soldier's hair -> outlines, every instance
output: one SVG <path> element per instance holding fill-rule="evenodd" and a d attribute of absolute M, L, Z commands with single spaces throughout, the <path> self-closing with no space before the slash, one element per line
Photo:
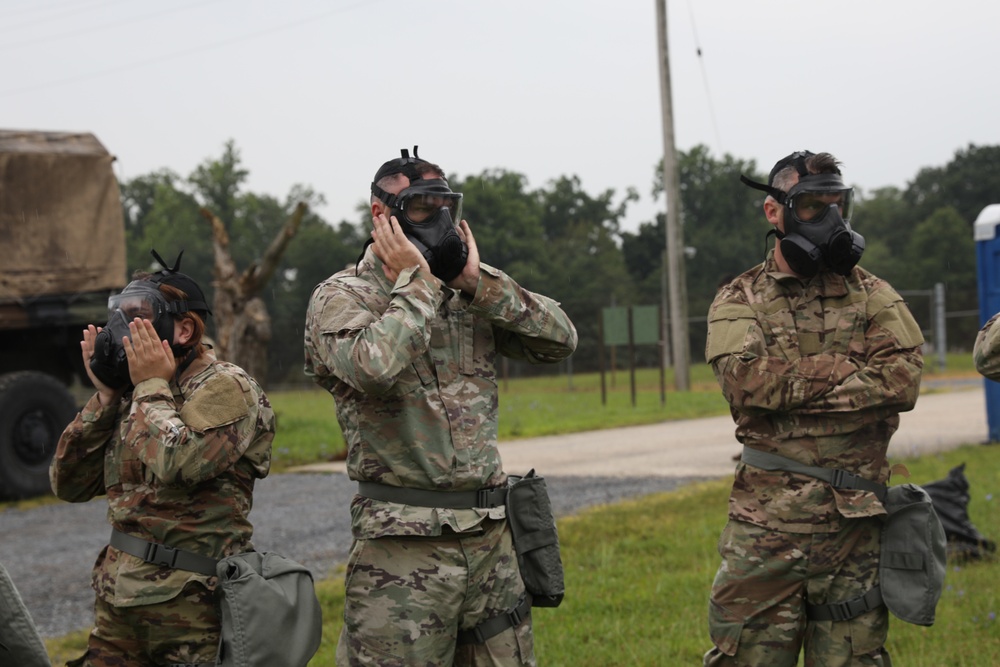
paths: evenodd
<path fill-rule="evenodd" d="M 421 162 L 416 164 L 415 168 L 421 178 L 428 179 L 444 178 L 444 171 L 437 164 L 426 162 Z M 399 180 L 406 177 L 403 173 L 388 174 L 374 184 L 386 191 L 390 191 L 390 187 L 396 185 Z M 381 202 L 373 193 L 370 203 Z"/>
<path fill-rule="evenodd" d="M 840 166 L 842 163 L 829 153 L 823 152 L 808 157 L 805 161 L 805 166 L 810 174 L 833 173 L 840 173 Z M 794 163 L 780 170 L 774 177 L 772 186 L 786 193 L 790 189 L 793 176 L 797 177 L 798 173 Z"/>

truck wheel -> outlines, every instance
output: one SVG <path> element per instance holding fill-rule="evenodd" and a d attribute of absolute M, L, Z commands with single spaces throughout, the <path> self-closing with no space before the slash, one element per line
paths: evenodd
<path fill-rule="evenodd" d="M 19 498 L 51 493 L 48 471 L 49 465 L 61 433 L 74 418 L 77 410 L 73 396 L 63 384 L 51 376 L 31 371 L 20 371 L 0 376 L 0 495 L 10 498 Z"/>

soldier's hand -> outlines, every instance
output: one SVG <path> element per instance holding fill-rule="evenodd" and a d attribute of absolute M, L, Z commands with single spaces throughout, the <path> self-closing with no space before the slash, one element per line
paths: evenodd
<path fill-rule="evenodd" d="M 151 378 L 158 377 L 168 382 L 172 379 L 177 365 L 168 341 L 161 340 L 151 322 L 145 319 L 135 318 L 129 325 L 131 340 L 127 337 L 123 337 L 123 343 L 128 361 L 130 377 L 134 385 Z"/>
<path fill-rule="evenodd" d="M 373 217 L 374 228 L 371 234 L 373 241 L 373 250 L 376 255 L 383 263 L 383 271 L 387 278 L 394 283 L 398 277 L 399 273 L 408 268 L 419 266 L 430 276 L 430 267 L 426 260 L 416 247 L 405 235 L 401 229 L 395 217 L 388 218 L 383 214 Z"/>
<path fill-rule="evenodd" d="M 466 265 L 458 276 L 448 283 L 449 287 L 463 291 L 471 297 L 475 297 L 480 277 L 480 258 L 475 240 L 467 221 L 463 219 L 458 226 L 458 232 L 468 247 L 468 253 Z"/>
<path fill-rule="evenodd" d="M 108 386 L 102 382 L 95 376 L 90 367 L 90 362 L 94 354 L 96 336 L 102 331 L 102 327 L 97 327 L 93 325 L 88 325 L 88 328 L 83 330 L 83 338 L 81 342 L 81 348 L 84 368 L 93 385 L 97 391 L 100 403 L 104 407 L 108 406 L 114 403 L 119 399 L 123 389 L 116 389 Z"/>

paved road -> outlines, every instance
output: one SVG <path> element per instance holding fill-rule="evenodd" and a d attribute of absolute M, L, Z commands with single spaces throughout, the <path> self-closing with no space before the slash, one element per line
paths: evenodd
<path fill-rule="evenodd" d="M 520 474 L 533 467 L 547 477 L 555 511 L 561 516 L 594 505 L 676 488 L 692 480 L 728 476 L 733 468 L 732 456 L 739 451 L 729 416 L 501 443 L 506 470 Z M 0 511 L 0 560 L 9 571 L 44 636 L 56 636 L 91 625 L 93 594 L 89 586 L 89 573 L 95 557 L 108 538 L 104 499 L 82 504 L 54 504 L 28 510 Z M 309 467 L 316 474 L 288 474 L 271 476 L 258 484 L 252 515 L 257 549 L 282 552 L 306 565 L 318 576 L 326 576 L 335 565 L 344 561 L 350 542 L 348 507 L 354 488 L 343 473 L 343 463 Z M 901 427 L 890 445 L 890 455 L 897 457 L 985 441 L 987 432 L 984 394 L 981 386 L 967 390 L 921 396 L 915 411 L 902 416 Z"/>
<path fill-rule="evenodd" d="M 517 440 L 500 443 L 505 470 L 515 474 L 533 468 L 549 476 L 650 476 L 716 477 L 730 474 L 733 469 L 732 457 L 742 450 L 734 435 L 734 424 L 730 416 L 722 416 L 582 433 Z M 889 455 L 894 458 L 952 448 L 961 444 L 984 442 L 987 438 L 985 395 L 981 381 L 974 385 L 961 385 L 957 390 L 921 395 L 914 411 L 902 414 L 900 427 L 890 443 Z M 303 471 L 344 472 L 344 464 L 340 462 L 302 467 Z"/>

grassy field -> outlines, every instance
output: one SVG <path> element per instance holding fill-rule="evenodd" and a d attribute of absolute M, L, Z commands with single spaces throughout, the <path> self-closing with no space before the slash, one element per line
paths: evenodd
<path fill-rule="evenodd" d="M 555 667 L 638 665 L 664 666 L 700 664 L 700 657 L 709 645 L 706 627 L 707 597 L 718 562 L 715 543 L 724 524 L 729 481 L 721 480 L 596 509 L 558 520 L 568 594 L 561 608 L 534 610 L 538 664 Z M 631 406 L 628 373 L 618 373 L 606 406 L 601 405 L 598 375 L 574 376 L 572 391 L 566 376 L 512 381 L 501 385 L 501 439 L 721 414 L 728 412 L 707 366 L 692 367 L 692 392 L 668 392 L 665 406 L 660 404 L 658 372 L 644 370 L 637 375 L 638 405 Z M 889 644 L 895 663 L 909 667 L 991 667 L 1000 664 L 1000 592 L 995 561 L 950 564 L 936 625 L 928 629 L 893 621 Z M 332 458 L 344 450 L 330 396 L 317 390 L 271 392 L 279 422 L 279 434 L 275 441 L 275 469 Z M 952 452 L 905 461 L 915 484 L 943 478 L 952 467 L 964 462 L 972 496 L 969 511 L 973 524 L 985 535 L 1000 541 L 1000 446 L 969 446 Z M 313 667 L 332 665 L 343 605 L 342 570 L 317 583 L 324 614 L 324 638 L 319 654 L 309 663 Z M 86 642 L 86 631 L 46 642 L 54 665 L 80 654 Z M 967 375 L 972 368 L 965 355 L 949 363 L 949 375 Z"/>

